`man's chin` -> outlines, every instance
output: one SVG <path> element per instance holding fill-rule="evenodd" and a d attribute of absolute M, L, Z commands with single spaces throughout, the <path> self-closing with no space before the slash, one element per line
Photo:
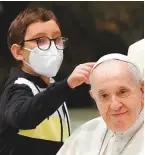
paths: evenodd
<path fill-rule="evenodd" d="M 131 127 L 124 124 L 126 123 L 122 122 L 117 122 L 117 123 L 109 127 L 109 129 L 113 131 L 114 132 L 123 132 L 129 129 Z"/>

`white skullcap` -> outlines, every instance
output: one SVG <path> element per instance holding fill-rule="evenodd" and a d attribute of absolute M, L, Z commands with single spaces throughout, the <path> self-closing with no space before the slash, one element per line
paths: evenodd
<path fill-rule="evenodd" d="M 91 71 L 92 72 L 97 66 L 106 61 L 111 60 L 118 60 L 123 61 L 129 63 L 131 63 L 133 65 L 139 70 L 136 64 L 130 60 L 128 56 L 122 54 L 116 53 L 111 53 L 113 54 L 108 54 L 104 56 L 103 56 L 96 62 Z"/>

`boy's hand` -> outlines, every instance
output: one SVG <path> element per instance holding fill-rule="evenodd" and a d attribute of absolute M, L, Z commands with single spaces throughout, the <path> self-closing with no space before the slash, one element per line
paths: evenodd
<path fill-rule="evenodd" d="M 95 63 L 93 62 L 89 62 L 91 63 L 86 63 L 78 65 L 74 70 L 67 80 L 68 84 L 71 88 L 74 88 L 80 85 L 85 82 L 87 85 L 89 82 L 89 77 L 91 70 Z"/>

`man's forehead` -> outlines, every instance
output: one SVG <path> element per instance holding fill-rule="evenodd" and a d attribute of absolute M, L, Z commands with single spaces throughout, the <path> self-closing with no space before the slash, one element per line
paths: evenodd
<path fill-rule="evenodd" d="M 94 89 L 100 92 L 109 91 L 111 91 L 113 88 L 113 90 L 117 90 L 121 88 L 128 88 L 136 86 L 136 84 L 135 80 L 132 78 L 133 77 L 125 74 L 112 75 L 110 74 L 111 75 L 102 76 L 102 74 L 99 78 L 99 76 L 95 76 L 92 81 L 91 85 L 93 88 Z"/>
<path fill-rule="evenodd" d="M 110 65 L 106 63 L 107 64 L 105 64 L 101 66 L 97 66 L 99 67 L 95 69 L 92 74 L 92 78 L 95 79 L 96 82 L 103 82 L 108 81 L 113 79 L 116 80 L 116 79 L 118 80 L 125 79 L 123 80 L 128 79 L 132 78 L 132 76 L 131 72 L 129 72 L 127 67 L 126 66 L 126 65 L 123 66 L 119 65 L 113 66 L 113 62 L 111 66 L 112 66 L 114 67 L 109 67 Z"/>
<path fill-rule="evenodd" d="M 98 93 L 102 93 L 108 91 L 109 91 L 111 90 L 106 87 L 103 87 L 98 89 Z M 129 86 L 126 85 L 122 85 L 124 84 L 121 85 L 119 82 L 118 85 L 115 85 L 117 90 L 120 89 L 125 89 Z"/>

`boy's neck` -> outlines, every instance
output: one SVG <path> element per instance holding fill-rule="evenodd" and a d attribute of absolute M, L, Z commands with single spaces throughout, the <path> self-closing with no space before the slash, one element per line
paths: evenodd
<path fill-rule="evenodd" d="M 51 78 L 47 77 L 40 75 L 40 78 L 48 85 L 50 83 L 50 79 Z"/>
<path fill-rule="evenodd" d="M 28 67 L 24 66 L 22 66 L 21 69 L 25 72 L 34 76 L 38 76 L 48 85 L 50 82 L 50 78 L 42 75 L 39 75 L 33 71 L 33 70 Z"/>

